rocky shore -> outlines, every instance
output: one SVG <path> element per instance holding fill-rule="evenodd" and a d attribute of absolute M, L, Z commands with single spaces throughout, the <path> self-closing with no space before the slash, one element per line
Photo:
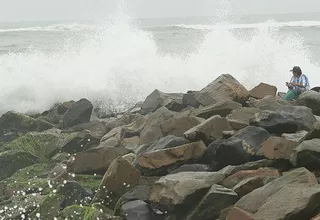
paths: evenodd
<path fill-rule="evenodd" d="M 27 115 L 11 111 L 0 116 L 0 219 L 84 219 L 165 220 L 320 220 L 320 92 L 308 91 L 304 93 L 294 102 L 283 102 L 274 86 L 262 83 L 249 91 L 232 76 L 225 73 L 199 91 L 189 91 L 185 94 L 175 93 L 170 94 L 155 90 L 142 102 L 122 113 L 112 114 L 94 107 L 90 101 L 85 99 L 56 104 L 49 110 L 39 114 Z"/>

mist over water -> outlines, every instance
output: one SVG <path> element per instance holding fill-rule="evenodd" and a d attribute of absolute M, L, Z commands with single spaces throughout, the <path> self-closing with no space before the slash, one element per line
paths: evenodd
<path fill-rule="evenodd" d="M 230 29 L 230 22 L 222 19 L 220 24 L 214 23 L 204 38 L 196 43 L 195 50 L 186 54 L 167 54 L 161 53 L 152 32 L 143 29 L 120 8 L 111 21 L 101 23 L 90 27 L 96 30 L 87 35 L 71 40 L 67 38 L 58 45 L 59 50 L 49 53 L 39 50 L 32 50 L 20 53 L 8 53 L 0 55 L 0 114 L 9 110 L 13 110 L 21 112 L 40 111 L 48 109 L 53 103 L 71 100 L 77 100 L 84 97 L 96 103 L 104 104 L 105 107 L 116 108 L 124 107 L 142 100 L 155 89 L 167 92 L 185 92 L 189 90 L 199 90 L 223 73 L 230 73 L 249 89 L 261 82 L 272 84 L 278 87 L 280 91 L 285 91 L 284 83 L 291 78 L 289 71 L 294 65 L 300 65 L 309 77 L 312 86 L 320 85 L 319 68 L 317 64 L 312 63 L 310 50 L 304 45 L 304 39 L 296 35 L 280 34 L 278 25 L 256 25 L 253 34 L 239 34 Z"/>

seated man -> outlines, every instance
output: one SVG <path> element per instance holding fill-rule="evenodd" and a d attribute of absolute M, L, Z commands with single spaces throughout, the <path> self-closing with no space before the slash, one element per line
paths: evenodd
<path fill-rule="evenodd" d="M 286 82 L 286 85 L 288 88 L 289 89 L 284 98 L 285 100 L 290 101 L 295 99 L 302 93 L 307 90 L 310 90 L 310 86 L 309 81 L 306 75 L 304 74 L 302 74 L 301 68 L 297 66 L 296 66 L 291 70 L 290 70 L 293 74 L 292 78 L 291 78 L 290 82 Z"/>

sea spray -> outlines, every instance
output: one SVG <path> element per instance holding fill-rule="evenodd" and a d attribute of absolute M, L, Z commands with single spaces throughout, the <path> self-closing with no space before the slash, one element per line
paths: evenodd
<path fill-rule="evenodd" d="M 319 67 L 311 62 L 311 55 L 302 38 L 293 34 L 280 34 L 277 25 L 271 25 L 272 21 L 265 22 L 268 25 L 257 25 L 252 32 L 237 32 L 230 28 L 228 21 L 212 25 L 212 29 L 206 35 L 203 40 L 198 41 L 195 50 L 187 54 L 165 54 L 161 52 L 157 42 L 152 33 L 139 27 L 127 14 L 120 10 L 113 18 L 107 22 L 91 26 L 91 32 L 87 35 L 74 40 L 66 39 L 58 45 L 60 49 L 49 53 L 37 50 L 20 53 L 9 53 L 0 55 L 0 113 L 10 110 L 23 112 L 36 111 L 42 111 L 50 107 L 53 103 L 71 100 L 77 100 L 84 97 L 107 108 L 125 108 L 143 99 L 155 89 L 167 92 L 183 92 L 200 89 L 223 73 L 230 73 L 249 89 L 262 81 L 277 86 L 281 91 L 285 91 L 284 83 L 290 79 L 291 75 L 289 69 L 296 65 L 300 65 L 310 79 L 312 85 L 320 85 L 320 80 L 318 76 Z M 75 24 L 76 29 L 80 28 Z"/>

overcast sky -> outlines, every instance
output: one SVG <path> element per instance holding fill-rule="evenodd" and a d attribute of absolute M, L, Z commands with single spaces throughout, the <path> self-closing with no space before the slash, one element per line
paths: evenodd
<path fill-rule="evenodd" d="M 77 20 L 82 19 L 87 20 L 104 18 L 114 12 L 117 4 L 120 0 L 0 0 L 0 21 L 28 21 L 51 20 Z M 161 17 L 207 16 L 213 15 L 220 7 L 224 8 L 225 4 L 220 3 L 228 0 L 128 0 L 128 11 L 133 15 L 140 18 Z M 303 12 L 320 12 L 320 0 L 230 0 L 230 11 L 234 14 L 245 13 L 280 13 Z"/>

